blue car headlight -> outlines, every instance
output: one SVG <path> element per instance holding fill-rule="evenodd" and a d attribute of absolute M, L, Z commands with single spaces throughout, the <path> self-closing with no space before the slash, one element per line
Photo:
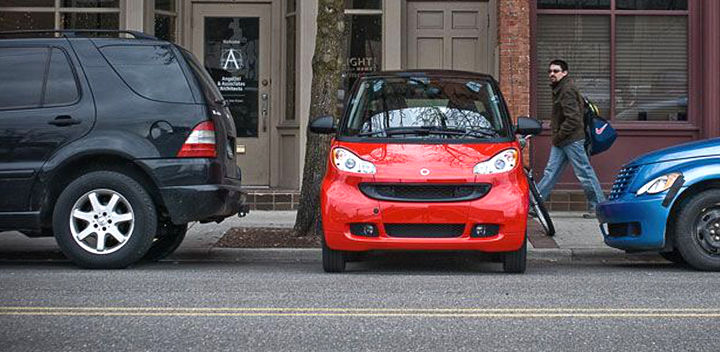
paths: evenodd
<path fill-rule="evenodd" d="M 637 197 L 644 194 L 655 194 L 660 193 L 667 190 L 673 186 L 673 184 L 683 175 L 680 173 L 670 173 L 665 175 L 660 176 L 648 182 L 641 187 L 636 193 Z"/>

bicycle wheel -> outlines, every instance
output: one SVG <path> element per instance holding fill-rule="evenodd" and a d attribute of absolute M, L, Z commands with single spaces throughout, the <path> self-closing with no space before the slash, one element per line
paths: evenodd
<path fill-rule="evenodd" d="M 530 205 L 535 211 L 537 215 L 536 219 L 542 226 L 547 236 L 554 236 L 555 232 L 554 225 L 550 216 L 545 206 L 538 190 L 533 180 L 529 178 L 530 200 Z"/>

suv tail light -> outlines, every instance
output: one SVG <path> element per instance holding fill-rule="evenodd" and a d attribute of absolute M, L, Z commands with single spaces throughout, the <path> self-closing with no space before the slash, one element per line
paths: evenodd
<path fill-rule="evenodd" d="M 216 149 L 215 127 L 213 121 L 204 121 L 195 127 L 187 138 L 177 156 L 177 157 L 188 158 L 215 158 L 217 154 Z"/>

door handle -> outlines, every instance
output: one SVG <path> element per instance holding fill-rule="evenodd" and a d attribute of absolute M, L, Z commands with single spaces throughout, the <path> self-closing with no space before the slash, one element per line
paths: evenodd
<path fill-rule="evenodd" d="M 57 126 L 67 126 L 79 124 L 82 123 L 80 122 L 82 121 L 73 119 L 71 116 L 67 115 L 62 115 L 55 117 L 55 119 L 48 122 L 49 124 Z"/>
<path fill-rule="evenodd" d="M 269 94 L 264 92 L 261 96 L 262 103 L 261 106 L 261 113 L 262 117 L 261 121 L 262 125 L 262 131 L 265 132 L 267 131 L 267 120 L 269 101 Z"/>

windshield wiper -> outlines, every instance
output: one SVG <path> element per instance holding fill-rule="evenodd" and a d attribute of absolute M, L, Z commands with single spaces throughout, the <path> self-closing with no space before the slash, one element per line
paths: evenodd
<path fill-rule="evenodd" d="M 497 131 L 491 128 L 482 127 L 478 127 L 462 129 L 458 128 L 450 127 L 444 127 L 426 126 L 422 128 L 426 133 L 431 134 L 450 135 L 459 136 L 459 138 L 464 138 L 468 136 L 479 137 L 487 137 L 494 138 L 498 136 Z"/>
<path fill-rule="evenodd" d="M 462 138 L 469 136 L 480 137 L 497 137 L 497 132 L 490 128 L 468 129 L 446 128 L 431 126 L 422 126 L 418 127 L 400 127 L 388 128 L 384 130 L 372 131 L 358 133 L 357 136 L 362 137 L 374 136 L 377 135 L 384 134 L 389 137 L 395 135 L 411 134 L 420 135 L 439 135 L 458 136 Z"/>
<path fill-rule="evenodd" d="M 380 134 L 383 134 L 387 131 L 383 130 L 379 130 L 375 131 L 360 132 L 355 136 L 363 137 L 372 136 Z"/>
<path fill-rule="evenodd" d="M 491 128 L 481 127 L 474 127 L 474 128 L 466 130 L 464 135 L 461 137 L 465 137 L 471 135 L 471 136 L 482 137 L 487 137 L 494 138 L 498 137 L 498 135 L 497 131 Z"/>

